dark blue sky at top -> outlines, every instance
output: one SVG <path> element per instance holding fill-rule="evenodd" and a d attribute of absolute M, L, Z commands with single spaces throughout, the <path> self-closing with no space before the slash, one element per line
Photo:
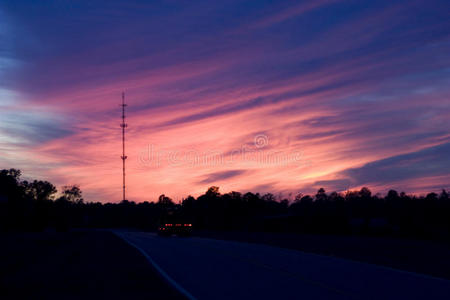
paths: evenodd
<path fill-rule="evenodd" d="M 370 18 L 375 13 L 394 6 L 402 13 L 385 20 L 372 19 L 371 28 L 366 28 L 368 34 L 378 27 L 383 27 L 386 21 L 394 25 L 369 42 L 349 50 L 296 62 L 275 55 L 247 69 L 243 66 L 243 70 L 262 81 L 275 79 L 308 72 L 334 62 L 371 53 L 384 52 L 388 47 L 393 50 L 382 54 L 382 59 L 389 59 L 417 49 L 411 47 L 448 35 L 449 28 L 448 13 L 450 6 L 447 1 L 348 1 L 336 2 L 311 11 L 299 18 L 292 17 L 271 26 L 257 25 L 258 21 L 276 11 L 289 11 L 289 6 L 298 5 L 302 1 L 228 1 L 224 2 L 210 1 L 4 1 L 3 8 L 7 15 L 6 24 L 12 30 L 7 34 L 9 43 L 2 46 L 2 55 L 10 56 L 38 68 L 49 60 L 76 65 L 101 66 L 141 56 L 160 55 L 162 59 L 133 67 L 132 71 L 201 59 L 236 49 L 256 47 L 271 54 L 276 54 L 278 49 L 296 48 L 309 43 L 318 36 L 338 25 L 355 18 Z M 358 33 L 358 28 L 353 28 L 358 35 L 352 33 L 336 36 L 333 43 L 341 43 L 364 35 L 364 31 Z M 31 91 L 47 88 L 39 84 L 27 86 Z M 69 74 L 69 78 L 77 82 L 81 79 Z M 48 71 L 61 72 L 47 65 Z M 56 84 L 69 84 L 62 79 Z M 329 44 L 331 49 L 337 45 Z M 36 73 L 27 73 L 34 77 Z M 254 73 L 264 74 L 259 76 Z"/>

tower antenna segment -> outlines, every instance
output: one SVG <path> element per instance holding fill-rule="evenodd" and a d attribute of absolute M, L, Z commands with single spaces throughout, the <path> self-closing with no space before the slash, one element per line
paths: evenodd
<path fill-rule="evenodd" d="M 125 162 L 127 158 L 125 154 L 125 129 L 128 125 L 125 122 L 125 108 L 128 104 L 125 104 L 125 94 L 126 93 L 122 92 L 122 104 L 119 106 L 122 106 L 122 124 L 121 122 L 120 126 L 122 129 L 122 150 L 123 150 L 121 158 L 123 163 L 123 200 L 126 200 L 125 193 L 126 188 L 125 179 Z"/>

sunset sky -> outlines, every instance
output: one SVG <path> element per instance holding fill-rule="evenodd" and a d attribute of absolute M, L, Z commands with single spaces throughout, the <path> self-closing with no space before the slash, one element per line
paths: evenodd
<path fill-rule="evenodd" d="M 282 194 L 313 193 L 320 187 L 340 191 L 368 186 L 375 192 L 385 193 L 389 188 L 420 194 L 450 187 L 450 1 L 347 1 L 327 0 L 305 1 L 67 1 L 29 1 L 1 0 L 0 5 L 0 168 L 20 168 L 24 178 L 47 180 L 57 185 L 79 184 L 87 201 L 116 202 L 121 200 L 121 92 L 125 90 L 127 106 L 127 199 L 135 201 L 154 201 L 162 192 L 177 201 L 190 194 L 197 196 L 214 184 L 223 192 L 235 191 Z"/>

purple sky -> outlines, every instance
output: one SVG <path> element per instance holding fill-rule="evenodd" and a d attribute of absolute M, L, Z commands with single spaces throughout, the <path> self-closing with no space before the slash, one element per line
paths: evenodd
<path fill-rule="evenodd" d="M 26 177 L 48 180 L 58 185 L 79 183 L 88 201 L 119 201 L 121 197 L 120 93 L 124 90 L 128 104 L 128 198 L 135 201 L 154 200 L 161 192 L 178 200 L 189 194 L 198 195 L 212 185 L 218 185 L 224 193 L 232 190 L 289 194 L 313 192 L 319 188 L 342 191 L 367 186 L 377 193 L 393 188 L 412 193 L 424 193 L 450 187 L 450 1 L 444 1 L 187 1 L 3 1 L 0 5 L 0 168 L 20 168 Z"/>

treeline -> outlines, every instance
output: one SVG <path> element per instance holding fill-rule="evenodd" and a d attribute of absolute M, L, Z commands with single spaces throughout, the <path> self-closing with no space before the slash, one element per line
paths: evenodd
<path fill-rule="evenodd" d="M 80 188 L 76 185 L 63 187 L 60 196 L 56 197 L 57 191 L 56 187 L 48 181 L 41 181 L 35 180 L 30 182 L 20 180 L 21 171 L 14 169 L 0 170 L 0 229 L 5 230 L 42 230 L 48 228 L 56 228 L 60 230 L 64 230 L 76 224 L 79 217 L 83 215 L 82 211 L 84 204 Z"/>
<path fill-rule="evenodd" d="M 448 238 L 450 231 L 450 201 L 448 193 L 444 190 L 439 194 L 430 193 L 424 197 L 413 196 L 391 190 L 385 196 L 373 195 L 368 188 L 342 193 L 333 192 L 328 193 L 322 188 L 314 195 L 298 194 L 292 202 L 287 199 L 278 199 L 272 194 L 245 193 L 233 192 L 221 194 L 218 187 L 212 186 L 202 195 L 196 198 L 188 196 L 179 203 L 175 203 L 168 197 L 161 195 L 157 202 L 139 202 L 123 201 L 118 204 L 83 202 L 82 193 L 78 186 L 65 186 L 57 197 L 57 190 L 51 183 L 44 181 L 27 182 L 20 179 L 21 173 L 18 169 L 0 170 L 0 229 L 5 230 L 41 230 L 52 228 L 63 230 L 73 227 L 91 227 L 96 228 L 129 227 L 150 230 L 156 229 L 161 220 L 169 215 L 193 223 L 195 229 L 274 231 L 325 234 L 353 234 L 403 236 L 426 238 Z"/>

